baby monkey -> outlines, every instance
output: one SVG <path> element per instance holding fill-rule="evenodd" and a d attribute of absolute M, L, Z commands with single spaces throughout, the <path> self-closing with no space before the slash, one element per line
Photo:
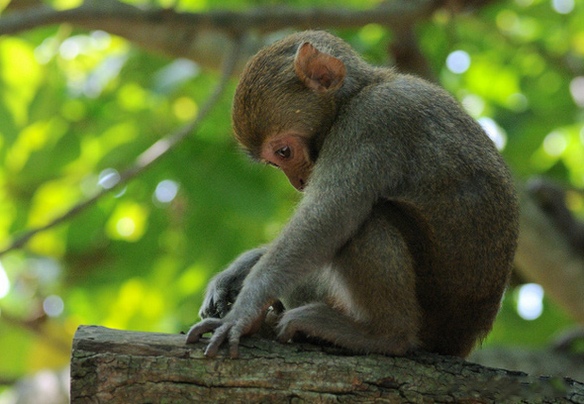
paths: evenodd
<path fill-rule="evenodd" d="M 285 307 L 276 327 L 280 341 L 289 341 L 299 334 L 321 339 L 356 352 L 401 355 L 416 349 L 465 357 L 493 325 L 510 272 L 518 231 L 518 208 L 512 177 L 493 143 L 477 123 L 444 90 L 421 79 L 367 64 L 342 40 L 321 30 L 295 33 L 263 49 L 248 62 L 235 93 L 232 116 L 236 139 L 254 159 L 282 169 L 293 186 L 305 193 L 288 225 L 270 245 L 246 252 L 210 282 L 200 314 L 203 319 L 189 330 L 187 342 L 196 342 L 204 333 L 213 332 L 204 354 L 213 358 L 222 344 L 227 341 L 232 358 L 237 356 L 240 337 L 258 331 L 270 306 L 280 301 Z"/>

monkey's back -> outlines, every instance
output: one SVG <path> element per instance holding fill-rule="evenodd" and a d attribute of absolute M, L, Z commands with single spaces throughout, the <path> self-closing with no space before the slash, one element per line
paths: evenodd
<path fill-rule="evenodd" d="M 484 337 L 491 328 L 507 283 L 516 246 L 518 227 L 518 206 L 512 178 L 506 165 L 492 142 L 477 123 L 442 89 L 416 78 L 389 74 L 389 81 L 366 88 L 352 100 L 346 111 L 360 104 L 360 116 L 351 116 L 333 127 L 334 136 L 355 136 L 355 127 L 360 138 L 356 143 L 364 144 L 374 156 L 371 161 L 378 161 L 375 171 L 382 174 L 386 193 L 380 196 L 381 200 L 389 201 L 388 214 L 406 217 L 409 229 L 403 232 L 416 263 L 416 290 L 423 317 L 420 338 L 424 349 L 444 354 L 466 356 L 478 339 Z M 377 108 L 369 113 L 366 108 Z"/>

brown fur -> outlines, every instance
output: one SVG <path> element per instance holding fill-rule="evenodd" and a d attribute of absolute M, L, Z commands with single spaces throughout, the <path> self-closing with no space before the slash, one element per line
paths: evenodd
<path fill-rule="evenodd" d="M 247 65 L 236 92 L 233 109 L 233 122 L 236 138 L 254 158 L 261 160 L 272 152 L 265 145 L 290 131 L 307 141 L 307 164 L 312 165 L 303 200 L 286 228 L 268 248 L 250 252 L 212 282 L 201 313 L 204 318 L 213 315 L 219 305 L 226 307 L 227 294 L 235 301 L 232 309 L 219 310 L 222 320 L 208 319 L 192 327 L 188 340 L 195 341 L 201 333 L 219 327 L 207 352 L 215 354 L 220 343 L 229 338 L 234 353 L 239 336 L 249 331 L 268 303 L 280 298 L 286 307 L 279 324 L 280 339 L 287 340 L 300 333 L 327 340 L 355 351 L 400 354 L 417 349 L 465 357 L 492 326 L 508 277 L 516 245 L 518 208 L 512 180 L 504 161 L 482 129 L 445 91 L 421 79 L 368 65 L 341 39 L 321 31 L 306 31 L 290 36 L 259 52 Z M 292 180 L 295 168 L 281 167 Z M 300 50 L 308 42 L 311 49 Z"/>

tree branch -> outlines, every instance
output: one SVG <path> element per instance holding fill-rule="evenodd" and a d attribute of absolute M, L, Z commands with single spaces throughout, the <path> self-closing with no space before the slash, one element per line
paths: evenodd
<path fill-rule="evenodd" d="M 428 18 L 444 2 L 439 0 L 417 0 L 384 2 L 378 8 L 363 10 L 340 8 L 315 8 L 299 9 L 281 6 L 260 8 L 238 12 L 223 10 L 213 10 L 202 13 L 182 13 L 169 9 L 141 9 L 115 0 L 87 1 L 80 7 L 61 11 L 45 6 L 34 7 L 4 15 L 0 19 L 0 34 L 13 34 L 40 26 L 67 23 L 83 28 L 103 30 L 122 37 L 145 49 L 175 57 L 189 58 L 206 67 L 218 68 L 219 52 L 227 46 L 233 35 L 240 37 L 242 33 L 255 32 L 265 33 L 292 27 L 299 29 L 335 27 L 339 28 L 358 27 L 371 23 L 376 23 L 395 28 L 412 25 L 416 22 Z M 261 38 L 249 36 L 242 46 L 242 61 L 266 44 Z"/>
<path fill-rule="evenodd" d="M 581 403 L 584 398 L 584 384 L 567 378 L 545 378 L 497 369 L 487 368 L 452 357 L 420 353 L 404 357 L 391 357 L 379 355 L 354 355 L 336 348 L 304 344 L 284 344 L 256 337 L 244 338 L 241 342 L 241 358 L 237 360 L 220 357 L 212 359 L 203 357 L 204 342 L 186 346 L 184 335 L 176 335 L 120 331 L 99 327 L 87 327 L 81 326 L 74 337 L 71 367 L 71 403 L 98 402 L 119 403 L 134 402 L 138 396 L 141 402 L 302 402 L 334 403 L 339 402 L 366 402 L 503 403 L 512 402 Z"/>
<path fill-rule="evenodd" d="M 316 8 L 299 9 L 287 7 L 264 7 L 246 11 L 213 10 L 202 13 L 183 13 L 168 9 L 141 9 L 115 0 L 87 1 L 79 7 L 66 10 L 56 10 L 44 5 L 9 14 L 0 18 L 0 34 L 12 34 L 36 27 L 67 22 L 77 25 L 98 28 L 106 26 L 117 27 L 122 31 L 129 32 L 123 27 L 129 24 L 138 23 L 153 26 L 172 26 L 176 31 L 187 32 L 212 29 L 233 33 L 243 33 L 252 30 L 267 32 L 290 27 L 305 28 L 327 26 L 333 25 L 340 28 L 357 27 L 372 23 L 393 26 L 411 23 L 431 14 L 443 2 L 434 0 L 418 0 L 386 2 L 378 8 L 366 10 L 356 10 L 337 7 L 320 9 Z"/>
<path fill-rule="evenodd" d="M 568 351 L 569 352 L 550 348 L 544 348 L 532 349 L 518 346 L 502 347 L 489 346 L 489 347 L 477 350 L 471 354 L 469 360 L 480 364 L 484 366 L 500 368 L 525 372 L 529 374 L 539 374 L 554 377 L 568 377 L 578 380 L 584 380 L 584 368 L 582 364 L 584 360 L 584 354 Z"/>
<path fill-rule="evenodd" d="M 408 26 L 404 26 L 394 30 L 395 35 L 395 39 L 389 46 L 389 52 L 393 57 L 397 68 L 400 72 L 417 75 L 429 81 L 438 82 L 436 75 L 430 66 L 428 61 L 420 48 L 413 25 Z"/>
<path fill-rule="evenodd" d="M 149 168 L 166 155 L 193 132 L 197 130 L 201 123 L 219 100 L 225 89 L 240 56 L 240 38 L 232 42 L 232 51 L 227 53 L 220 80 L 213 92 L 206 101 L 194 120 L 186 125 L 156 142 L 136 158 L 132 166 L 121 172 L 119 181 L 114 187 L 105 188 L 92 197 L 79 203 L 60 216 L 57 217 L 45 225 L 27 231 L 14 239 L 11 244 L 0 252 L 0 257 L 8 252 L 23 247 L 34 236 L 39 233 L 55 227 L 77 215 L 94 204 L 100 199 Z"/>
<path fill-rule="evenodd" d="M 517 252 L 515 256 L 515 264 L 520 273 L 528 280 L 539 283 L 544 287 L 547 294 L 574 319 L 584 325 L 584 256 L 572 248 L 567 238 L 561 234 L 542 210 L 525 191 L 521 189 L 521 203 L 520 230 Z"/>
<path fill-rule="evenodd" d="M 46 316 L 27 319 L 20 318 L 11 314 L 6 309 L 1 308 L 0 313 L 1 311 L 0 321 L 4 322 L 28 331 L 34 334 L 36 337 L 41 339 L 56 350 L 67 355 L 70 349 L 70 344 L 57 337 L 42 326 L 46 319 Z"/>

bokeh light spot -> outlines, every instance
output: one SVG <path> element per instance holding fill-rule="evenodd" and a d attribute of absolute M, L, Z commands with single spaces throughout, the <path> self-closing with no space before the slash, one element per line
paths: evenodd
<path fill-rule="evenodd" d="M 530 283 L 523 285 L 519 288 L 517 296 L 517 311 L 520 317 L 526 320 L 534 320 L 540 317 L 543 311 L 543 304 L 544 290 L 540 285 L 533 283 Z"/>

